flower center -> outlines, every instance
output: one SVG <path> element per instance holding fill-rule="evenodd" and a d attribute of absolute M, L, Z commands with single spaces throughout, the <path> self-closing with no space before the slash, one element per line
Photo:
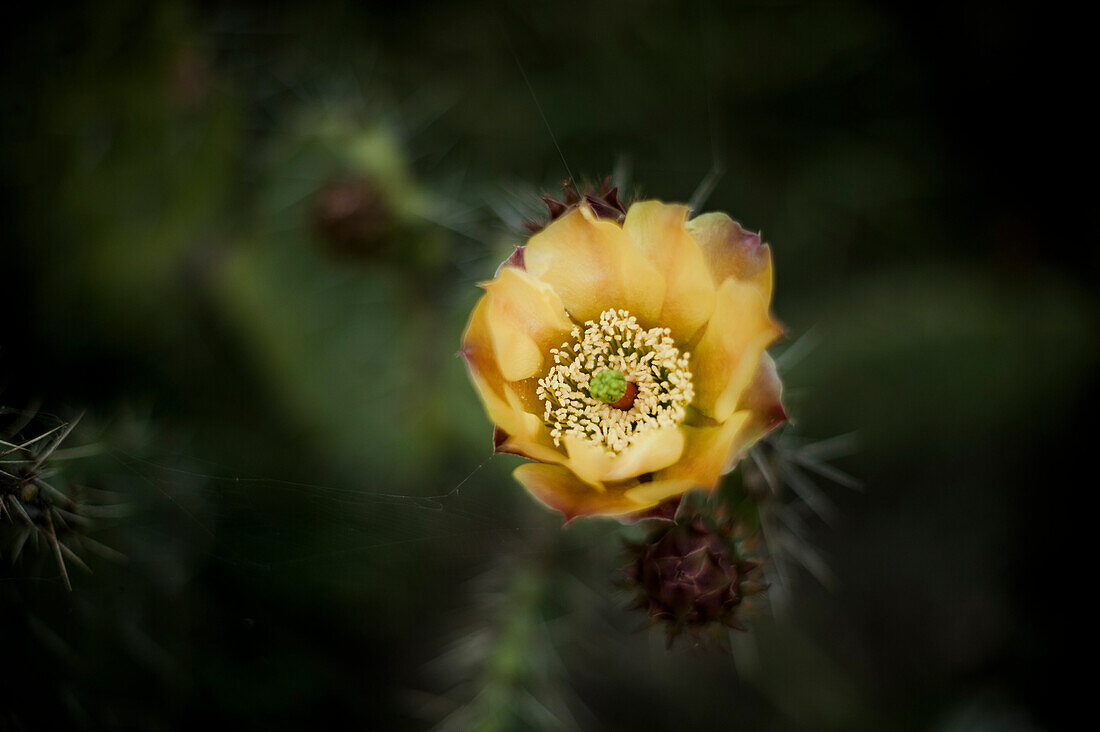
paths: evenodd
<path fill-rule="evenodd" d="M 654 429 L 681 422 L 694 395 L 691 373 L 688 369 L 690 354 L 679 352 L 667 328 L 642 329 L 628 311 L 611 309 L 602 312 L 598 321 L 589 321 L 573 329 L 571 341 L 550 351 L 554 362 L 545 377 L 539 379 L 537 393 L 545 405 L 544 417 L 556 445 L 567 435 L 577 436 L 602 445 L 610 452 L 617 453 L 626 448 L 640 436 Z"/>
<path fill-rule="evenodd" d="M 589 393 L 591 397 L 602 402 L 613 404 L 620 400 L 625 394 L 627 390 L 627 380 L 621 371 L 613 369 L 606 369 L 596 374 L 591 380 L 589 386 Z"/>

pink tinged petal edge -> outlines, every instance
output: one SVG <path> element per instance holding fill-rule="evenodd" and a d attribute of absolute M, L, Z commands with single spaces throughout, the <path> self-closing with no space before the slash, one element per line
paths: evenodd
<path fill-rule="evenodd" d="M 501 450 L 501 448 L 510 436 L 502 429 L 498 426 L 494 425 L 493 436 L 493 449 L 494 453 L 508 452 L 505 450 Z"/>
<path fill-rule="evenodd" d="M 511 436 L 502 428 L 494 425 L 493 436 L 493 454 L 509 454 L 514 455 L 538 462 L 545 462 L 544 460 L 540 460 L 528 454 L 521 449 L 511 445 L 507 444 Z"/>
<path fill-rule="evenodd" d="M 702 249 L 716 285 L 731 276 L 744 281 L 757 281 L 766 291 L 770 299 L 770 277 L 764 279 L 770 268 L 770 248 L 764 243 L 760 234 L 745 229 L 740 223 L 721 212 L 712 212 L 697 216 L 689 221 L 686 226 Z"/>
<path fill-rule="evenodd" d="M 514 267 L 521 270 L 526 270 L 525 263 L 525 246 L 516 246 L 512 254 L 499 265 L 494 275 L 494 278 L 499 277 L 502 270 L 506 267 Z"/>

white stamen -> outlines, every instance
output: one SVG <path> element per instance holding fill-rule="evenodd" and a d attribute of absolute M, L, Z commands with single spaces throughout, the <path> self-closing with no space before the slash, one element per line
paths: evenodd
<path fill-rule="evenodd" d="M 545 405 L 544 417 L 556 445 L 569 433 L 603 445 L 610 452 L 617 453 L 626 448 L 640 436 L 656 428 L 681 422 L 694 395 L 691 373 L 688 369 L 690 354 L 678 352 L 668 328 L 642 329 L 627 311 L 610 309 L 601 313 L 599 322 L 586 321 L 583 336 L 580 327 L 573 328 L 571 341 L 551 351 L 554 363 L 545 377 L 539 379 L 537 393 Z M 589 383 L 592 377 L 605 369 L 616 369 L 637 386 L 637 393 L 630 409 L 620 410 L 589 395 Z"/>

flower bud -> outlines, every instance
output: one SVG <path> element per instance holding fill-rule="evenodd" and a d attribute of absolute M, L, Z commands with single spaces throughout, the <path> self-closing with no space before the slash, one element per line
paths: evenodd
<path fill-rule="evenodd" d="M 764 586 L 748 578 L 761 566 L 759 561 L 746 558 L 740 554 L 733 536 L 735 525 L 730 521 L 716 521 L 698 514 L 684 522 L 666 524 L 652 533 L 646 542 L 630 546 L 631 563 L 624 567 L 628 585 L 639 592 L 634 607 L 647 609 L 651 620 L 665 623 L 669 644 L 685 629 L 697 639 L 703 630 L 719 630 L 722 626 L 741 630 L 745 629 L 739 616 L 743 598 L 763 591 Z"/>
<path fill-rule="evenodd" d="M 394 226 L 393 215 L 382 194 L 372 180 L 364 176 L 335 178 L 327 182 L 317 195 L 312 211 L 314 227 L 318 237 L 332 255 L 343 258 L 366 258 L 383 248 Z"/>

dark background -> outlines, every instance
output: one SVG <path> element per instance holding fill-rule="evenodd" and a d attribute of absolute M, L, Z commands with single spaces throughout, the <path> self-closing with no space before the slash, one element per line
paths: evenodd
<path fill-rule="evenodd" d="M 1057 728 L 1069 713 L 1074 672 L 1061 657 L 1088 634 L 1070 613 L 1089 584 L 1076 559 L 1085 548 L 1097 353 L 1096 234 L 1080 98 L 1089 47 L 1081 21 L 1042 7 L 1018 13 L 999 4 L 897 8 L 865 3 L 416 3 L 206 4 L 113 2 L 72 9 L 21 9 L 7 24 L 2 92 L 0 407 L 37 413 L 28 430 L 87 413 L 56 459 L 57 483 L 126 507 L 90 530 L 125 559 L 91 556 L 67 593 L 48 547 L 27 547 L 15 562 L 0 526 L 0 728 L 189 729 L 217 718 L 244 727 L 289 728 L 336 721 L 370 729 L 848 729 L 1025 730 Z M 823 483 L 838 517 L 807 528 L 833 579 L 795 573 L 784 604 L 760 613 L 730 654 L 665 645 L 657 632 L 641 632 L 613 583 L 623 529 L 597 520 L 564 530 L 510 479 L 514 457 L 489 458 L 488 426 L 455 352 L 479 280 L 488 277 L 566 169 L 580 178 L 612 174 L 647 196 L 687 201 L 709 174 L 717 182 L 704 208 L 726 211 L 772 243 L 777 277 L 774 311 L 806 352 L 783 375 L 796 431 L 812 439 L 855 433 L 858 448 L 836 464 L 864 482 L 863 492 Z M 351 249 L 316 221 L 328 184 L 365 178 L 386 226 Z"/>

